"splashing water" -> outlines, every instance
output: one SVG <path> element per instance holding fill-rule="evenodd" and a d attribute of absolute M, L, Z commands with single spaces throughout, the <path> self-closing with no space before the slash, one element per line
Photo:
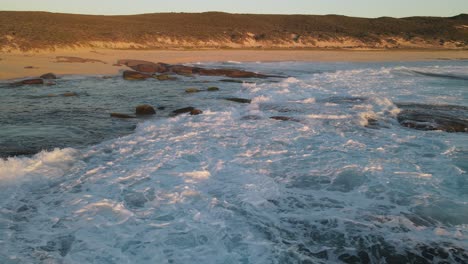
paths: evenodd
<path fill-rule="evenodd" d="M 461 61 L 394 64 L 322 63 L 235 63 L 235 67 L 289 76 L 285 79 L 257 80 L 247 83 L 224 83 L 213 77 L 183 78 L 173 82 L 126 82 L 119 79 L 73 78 L 64 81 L 79 93 L 87 90 L 89 97 L 79 99 L 89 104 L 102 103 L 105 110 L 113 110 L 113 105 L 129 112 L 136 102 L 167 106 L 154 117 L 138 122 L 134 133 L 114 139 L 100 136 L 93 142 L 80 141 L 72 147 L 45 151 L 33 156 L 0 160 L 0 263 L 376 263 L 435 262 L 464 263 L 468 261 L 468 134 L 415 130 L 401 126 L 396 118 L 400 111 L 396 102 L 468 106 L 467 81 L 463 77 L 468 71 L 468 63 Z M 204 110 L 202 115 L 169 117 L 170 110 L 191 105 Z M 219 85 L 220 92 L 183 93 L 186 87 Z M 10 100 L 23 100 L 25 92 L 8 89 L 0 92 L 11 94 Z M 251 104 L 241 104 L 222 99 L 228 97 L 251 98 Z M 89 116 L 79 124 L 88 126 L 103 119 Z M 120 103 L 124 101 L 132 103 L 127 109 Z M 213 63 L 207 66 L 233 65 Z M 63 83 L 52 89 L 63 89 Z"/>

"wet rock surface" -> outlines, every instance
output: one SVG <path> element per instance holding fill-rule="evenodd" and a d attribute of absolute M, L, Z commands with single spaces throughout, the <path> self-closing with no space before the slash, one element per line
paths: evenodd
<path fill-rule="evenodd" d="M 195 108 L 193 107 L 187 107 L 183 108 L 177 109 L 172 112 L 174 115 L 178 115 L 186 113 L 189 113 L 195 110 Z"/>
<path fill-rule="evenodd" d="M 156 114 L 156 112 L 154 108 L 150 105 L 146 104 L 142 105 L 137 106 L 135 111 L 136 115 L 152 115 Z"/>
<path fill-rule="evenodd" d="M 278 77 L 282 77 L 280 76 L 267 75 L 238 69 L 210 69 L 192 66 L 180 65 L 173 65 L 160 62 L 156 63 L 142 60 L 133 60 L 129 59 L 127 60 L 123 59 L 125 60 L 120 60 L 116 63 L 120 65 L 125 65 L 138 72 L 145 73 L 172 73 L 180 75 L 190 76 L 194 74 L 205 76 L 223 76 L 233 78 L 255 78 Z"/>
<path fill-rule="evenodd" d="M 298 122 L 300 121 L 292 117 L 284 116 L 271 116 L 270 119 L 281 121 L 289 121 Z"/>
<path fill-rule="evenodd" d="M 145 80 L 152 77 L 151 75 L 146 74 L 134 71 L 130 71 L 128 70 L 123 72 L 123 78 L 126 80 Z"/>
<path fill-rule="evenodd" d="M 397 117 L 399 123 L 403 126 L 414 129 L 427 131 L 434 130 L 439 130 L 447 132 L 468 132 L 468 107 L 451 105 L 431 105 L 425 104 L 403 103 L 397 103 L 396 105 L 402 110 Z"/>
<path fill-rule="evenodd" d="M 41 74 L 40 78 L 45 79 L 57 79 L 57 76 L 53 73 L 47 73 L 42 75 Z"/>
<path fill-rule="evenodd" d="M 17 82 L 13 83 L 12 86 L 32 85 L 40 85 L 44 84 L 44 80 L 40 78 L 36 78 L 32 79 L 27 79 Z"/>
<path fill-rule="evenodd" d="M 203 111 L 198 109 L 194 109 L 190 111 L 190 115 L 199 115 L 203 113 Z"/>
<path fill-rule="evenodd" d="M 225 98 L 225 100 L 226 100 L 239 103 L 249 104 L 251 103 L 251 99 L 239 98 L 231 97 L 229 98 Z"/>

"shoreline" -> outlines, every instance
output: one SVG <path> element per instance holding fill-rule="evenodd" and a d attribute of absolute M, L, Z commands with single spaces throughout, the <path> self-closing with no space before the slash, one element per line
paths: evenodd
<path fill-rule="evenodd" d="M 48 72 L 52 72 L 59 75 L 117 75 L 121 70 L 129 69 L 125 66 L 113 66 L 120 59 L 131 59 L 170 63 L 171 64 L 205 62 L 238 61 L 243 62 L 255 62 L 259 61 L 266 62 L 291 61 L 310 62 L 396 62 L 442 60 L 468 60 L 468 50 L 374 50 L 305 50 L 301 49 L 285 50 L 219 49 L 179 50 L 127 50 L 82 48 L 73 50 L 60 50 L 53 52 L 0 53 L 0 80 L 7 80 L 31 77 L 36 77 Z M 95 60 L 94 62 L 56 62 L 59 56 L 64 56 Z"/>

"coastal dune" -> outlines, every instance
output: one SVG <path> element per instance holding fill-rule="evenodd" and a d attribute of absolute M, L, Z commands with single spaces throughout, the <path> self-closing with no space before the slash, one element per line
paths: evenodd
<path fill-rule="evenodd" d="M 463 14 L 449 18 L 433 17 L 418 17 L 400 18 L 382 17 L 373 19 L 331 15 L 320 16 L 314 15 L 273 15 L 233 14 L 218 12 L 194 13 L 162 13 L 120 16 L 81 15 L 41 12 L 20 12 L 2 11 L 0 17 L 0 50 L 7 52 L 39 50 L 52 50 L 64 48 L 78 48 L 83 47 L 121 49 L 216 48 L 260 48 L 267 49 L 278 48 L 282 49 L 299 48 L 389 49 L 400 48 L 463 49 L 468 48 L 468 14 Z"/>
<path fill-rule="evenodd" d="M 307 15 L 269 15 L 233 14 L 218 12 L 194 13 L 164 13 L 118 16 L 81 15 L 41 12 L 24 12 L 0 11 L 0 80 L 37 76 L 47 72 L 59 74 L 109 75 L 118 73 L 125 68 L 115 63 L 120 59 L 136 59 L 170 63 L 187 63 L 229 61 L 249 62 L 288 61 L 350 61 L 354 62 L 371 61 L 390 61 L 455 60 L 468 59 L 468 14 L 445 18 L 440 17 L 378 18 L 372 19 L 330 15 L 323 16 Z"/>

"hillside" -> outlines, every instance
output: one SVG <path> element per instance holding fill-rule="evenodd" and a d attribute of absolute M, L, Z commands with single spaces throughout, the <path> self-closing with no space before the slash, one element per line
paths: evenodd
<path fill-rule="evenodd" d="M 119 16 L 103 16 L 81 15 L 40 12 L 24 12 L 0 11 L 0 50 L 5 51 L 26 51 L 42 49 L 89 47 L 129 49 L 190 48 L 351 48 L 374 49 L 389 48 L 468 49 L 468 15 L 464 14 L 449 18 L 431 17 L 412 17 L 399 19 L 387 17 L 372 19 L 330 15 L 323 16 L 307 15 L 267 15 L 233 14 L 216 12 L 200 13 L 165 13 Z"/>

